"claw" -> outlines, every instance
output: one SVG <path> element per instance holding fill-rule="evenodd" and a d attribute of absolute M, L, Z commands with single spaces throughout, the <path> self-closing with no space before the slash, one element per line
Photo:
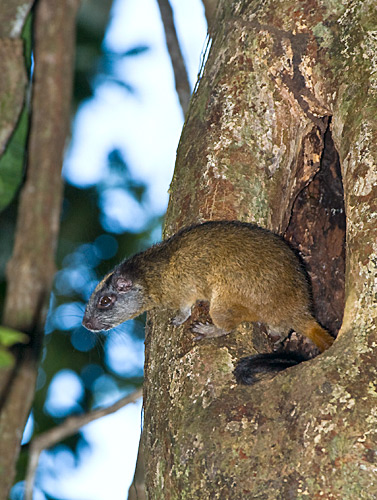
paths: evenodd
<path fill-rule="evenodd" d="M 170 320 L 170 324 L 174 326 L 180 326 L 182 324 L 182 320 L 181 322 L 180 318 L 175 317 Z"/>
<path fill-rule="evenodd" d="M 197 340 L 201 340 L 204 338 L 212 338 L 221 336 L 227 333 L 213 324 L 208 322 L 204 323 L 202 323 L 198 322 L 191 326 L 191 330 L 192 332 L 200 334 L 194 339 Z"/>
<path fill-rule="evenodd" d="M 205 339 L 205 335 L 201 334 L 197 335 L 196 337 L 194 337 L 193 341 L 198 342 L 202 340 L 204 337 Z"/>

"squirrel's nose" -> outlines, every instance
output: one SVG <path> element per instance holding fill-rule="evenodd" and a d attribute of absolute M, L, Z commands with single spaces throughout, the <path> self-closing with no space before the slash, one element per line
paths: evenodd
<path fill-rule="evenodd" d="M 87 329 L 92 331 L 96 329 L 94 323 L 93 319 L 87 318 L 84 316 L 82 323 L 83 326 Z"/>

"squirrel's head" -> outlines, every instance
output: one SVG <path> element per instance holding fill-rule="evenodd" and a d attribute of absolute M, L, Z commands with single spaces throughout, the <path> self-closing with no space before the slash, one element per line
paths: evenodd
<path fill-rule="evenodd" d="M 127 320 L 137 316 L 146 310 L 145 291 L 143 285 L 134 281 L 132 277 L 121 275 L 118 269 L 116 269 L 106 276 L 97 286 L 90 298 L 86 307 L 84 317 L 82 323 L 84 327 L 91 331 L 109 330 Z"/>

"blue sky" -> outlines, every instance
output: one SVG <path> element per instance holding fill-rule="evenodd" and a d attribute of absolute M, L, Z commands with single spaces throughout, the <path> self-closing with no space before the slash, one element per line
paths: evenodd
<path fill-rule="evenodd" d="M 103 82 L 96 88 L 94 97 L 81 106 L 74 123 L 74 136 L 65 161 L 64 176 L 75 185 L 86 186 L 95 184 L 109 173 L 104 167 L 109 149 L 120 146 L 133 178 L 148 185 L 147 200 L 142 210 L 129 195 L 122 190 L 113 189 L 104 199 L 106 213 L 119 218 L 124 228 L 138 230 L 144 226 L 149 214 L 164 213 L 168 199 L 167 190 L 172 177 L 177 146 L 183 122 L 183 118 L 174 86 L 173 73 L 166 48 L 164 33 L 156 0 L 116 0 L 112 12 L 112 18 L 104 42 L 106 48 L 120 53 L 136 45 L 148 45 L 152 49 L 137 57 L 128 58 L 118 65 L 119 77 L 131 84 L 136 90 L 136 94 L 128 94 L 110 82 Z M 191 85 L 194 86 L 199 67 L 200 55 L 205 43 L 206 27 L 201 0 L 176 0 L 172 3 L 178 31 L 189 74 Z M 124 210 L 124 206 L 129 206 L 129 210 Z"/>

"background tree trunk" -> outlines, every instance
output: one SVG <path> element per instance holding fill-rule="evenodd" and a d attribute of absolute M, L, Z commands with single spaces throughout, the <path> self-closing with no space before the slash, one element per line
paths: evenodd
<path fill-rule="evenodd" d="M 139 447 L 135 471 L 134 476 L 132 483 L 129 488 L 127 500 L 146 500 L 145 483 L 145 474 L 144 459 L 143 440 L 141 436 Z"/>
<path fill-rule="evenodd" d="M 54 257 L 59 225 L 62 186 L 61 175 L 62 156 L 67 135 L 70 113 L 74 45 L 75 17 L 80 0 L 73 0 L 63 3 L 58 0 L 40 0 L 36 5 L 34 34 L 35 38 L 34 54 L 35 62 L 33 82 L 32 113 L 31 128 L 28 149 L 28 161 L 25 184 L 22 190 L 18 216 L 13 256 L 7 267 L 7 293 L 3 321 L 5 325 L 28 333 L 31 337 L 29 345 L 18 350 L 16 366 L 12 369 L 0 371 L 0 439 L 1 445 L 0 468 L 0 499 L 6 499 L 14 478 L 16 461 L 25 424 L 32 403 L 38 367 L 38 362 L 43 336 L 43 326 L 54 270 Z M 18 64 L 22 64 L 22 52 L 20 48 L 16 54 L 20 60 Z M 16 119 L 19 105 L 13 109 Z"/>
<path fill-rule="evenodd" d="M 151 315 L 152 324 L 147 337 L 144 434 L 147 471 L 147 491 L 150 499 L 213 498 L 297 499 L 301 498 L 368 499 L 377 497 L 376 466 L 376 405 L 377 241 L 377 136 L 376 132 L 377 94 L 377 18 L 374 1 L 332 2 L 292 1 L 256 3 L 242 0 L 220 2 L 210 55 L 197 92 L 192 101 L 180 143 L 166 224 L 167 235 L 190 223 L 212 219 L 236 219 L 252 221 L 284 235 L 301 251 L 311 273 L 317 316 L 335 334 L 342 324 L 335 346 L 322 355 L 252 387 L 236 386 L 232 372 L 239 357 L 265 348 L 269 345 L 261 332 L 247 324 L 225 337 L 195 343 L 186 328 L 174 328 L 168 324 L 168 314 Z"/>

